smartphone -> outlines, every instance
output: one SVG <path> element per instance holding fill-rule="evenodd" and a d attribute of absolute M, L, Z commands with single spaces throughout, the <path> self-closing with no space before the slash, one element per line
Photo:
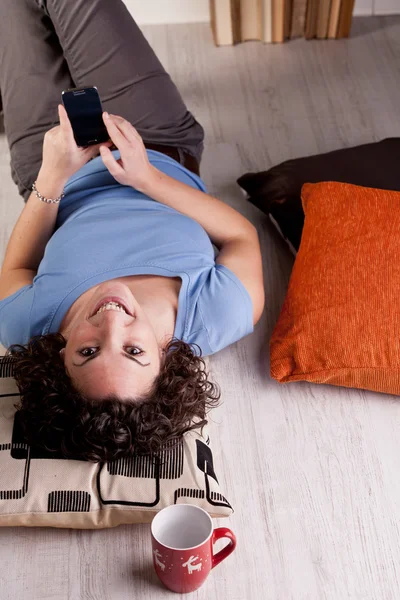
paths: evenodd
<path fill-rule="evenodd" d="M 62 92 L 62 101 L 71 123 L 76 143 L 80 147 L 84 147 L 100 143 L 109 140 L 109 135 L 103 121 L 102 114 L 103 111 L 99 94 L 97 88 L 93 87 L 68 89 Z"/>

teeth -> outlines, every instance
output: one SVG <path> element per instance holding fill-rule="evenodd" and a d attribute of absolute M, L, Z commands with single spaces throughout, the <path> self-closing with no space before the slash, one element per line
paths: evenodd
<path fill-rule="evenodd" d="M 122 306 L 115 302 L 111 301 L 101 306 L 99 310 L 98 310 L 96 314 L 98 314 L 105 311 L 112 310 L 117 310 L 126 314 L 127 314 L 125 310 Z"/>

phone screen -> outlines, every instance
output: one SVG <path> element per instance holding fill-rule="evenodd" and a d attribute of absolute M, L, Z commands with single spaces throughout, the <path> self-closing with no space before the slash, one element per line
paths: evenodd
<path fill-rule="evenodd" d="M 78 146 L 83 147 L 107 141 L 109 137 L 107 130 L 103 122 L 102 115 L 102 108 L 100 98 L 97 89 L 93 87 L 66 91 L 62 93 L 62 100 L 72 126 L 76 142 Z"/>

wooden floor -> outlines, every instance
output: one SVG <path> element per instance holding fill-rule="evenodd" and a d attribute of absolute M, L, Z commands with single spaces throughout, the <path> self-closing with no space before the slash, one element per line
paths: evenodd
<path fill-rule="evenodd" d="M 213 413 L 211 429 L 221 483 L 236 510 L 231 519 L 218 522 L 231 527 L 238 536 L 238 550 L 219 566 L 193 598 L 212 600 L 398 600 L 400 596 L 400 399 L 374 393 L 306 384 L 281 386 L 269 378 L 268 342 L 283 300 L 293 260 L 263 214 L 246 202 L 234 180 L 246 171 L 266 169 L 286 159 L 400 135 L 400 17 L 355 18 L 352 39 L 337 41 L 294 41 L 280 46 L 249 42 L 234 48 L 214 48 L 207 24 L 147 27 L 144 32 L 178 85 L 187 103 L 206 128 L 207 140 L 202 172 L 210 191 L 244 213 L 260 229 L 265 265 L 266 311 L 254 334 L 210 359 L 210 366 L 223 391 L 224 404 Z M 148 526 L 122 526 L 112 530 L 94 531 L 13 528 L 0 530 L 0 600 L 154 600 L 172 595 L 159 585 L 152 569 Z M 0 134 L 0 259 L 22 205 L 9 176 L 7 142 Z"/>

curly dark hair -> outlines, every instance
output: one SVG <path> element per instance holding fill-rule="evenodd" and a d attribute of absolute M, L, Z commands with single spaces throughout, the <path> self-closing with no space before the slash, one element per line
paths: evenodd
<path fill-rule="evenodd" d="M 15 357 L 14 374 L 21 396 L 20 404 L 14 405 L 18 412 L 23 434 L 28 444 L 45 449 L 49 452 L 60 454 L 66 458 L 76 458 L 93 462 L 109 462 L 119 458 L 141 454 L 156 454 L 165 443 L 176 441 L 187 431 L 203 427 L 207 423 L 206 416 L 208 410 L 219 404 L 220 392 L 217 385 L 209 381 L 205 363 L 200 352 L 196 355 L 196 347 L 174 338 L 165 348 L 165 359 L 160 372 L 153 384 L 151 392 L 139 398 L 119 398 L 114 395 L 103 398 L 89 399 L 77 390 L 67 372 L 59 352 L 67 343 L 61 332 L 33 337 L 27 345 L 11 345 L 6 354 Z"/>

